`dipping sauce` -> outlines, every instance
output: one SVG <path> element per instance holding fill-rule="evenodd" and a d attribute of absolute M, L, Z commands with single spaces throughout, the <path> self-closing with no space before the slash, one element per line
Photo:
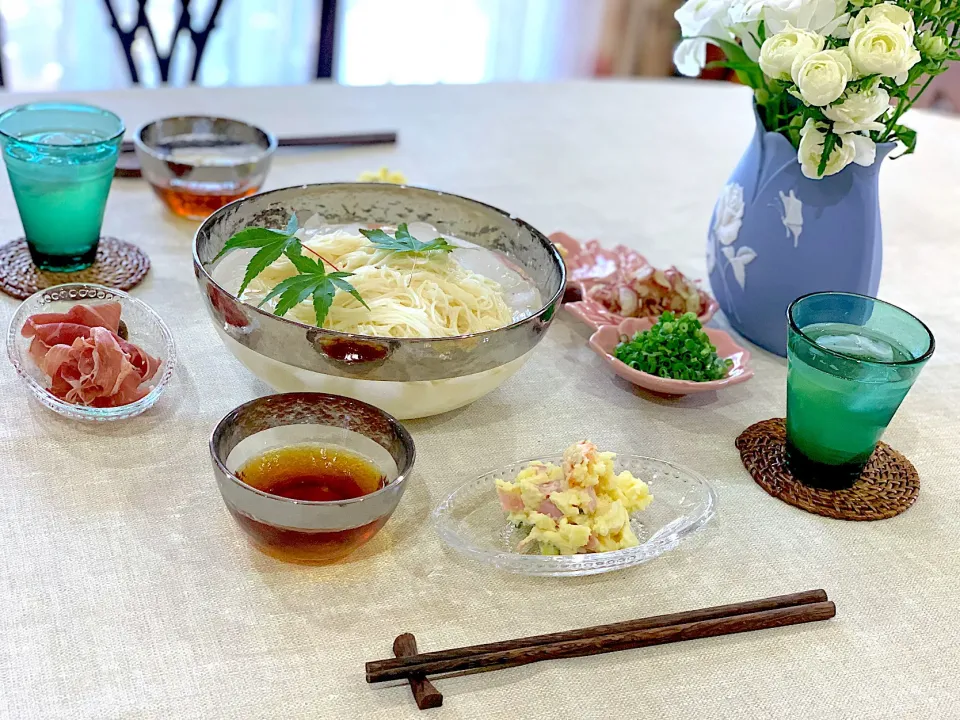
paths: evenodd
<path fill-rule="evenodd" d="M 234 189 L 227 185 L 216 185 L 193 183 L 180 182 L 167 186 L 154 185 L 153 189 L 160 198 L 175 214 L 190 219 L 204 219 L 212 213 L 225 205 L 238 199 L 252 195 L 257 192 L 258 187 L 249 187 L 242 189 Z"/>
<path fill-rule="evenodd" d="M 299 444 L 268 451 L 248 461 L 235 473 L 242 482 L 260 491 L 292 500 L 334 502 L 363 497 L 384 487 L 386 479 L 380 469 L 367 459 L 343 449 L 314 444 Z M 307 564 L 325 564 L 342 558 L 371 538 L 387 520 L 387 516 L 361 526 L 342 530 L 321 530 L 311 531 L 279 527 L 258 521 L 234 509 L 228 503 L 228 509 L 257 547 L 268 555 L 284 561 Z M 343 508 L 343 524 L 349 524 L 350 508 Z"/>

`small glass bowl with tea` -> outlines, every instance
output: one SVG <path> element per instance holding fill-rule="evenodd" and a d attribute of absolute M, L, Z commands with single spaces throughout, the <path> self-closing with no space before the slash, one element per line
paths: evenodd
<path fill-rule="evenodd" d="M 273 135 L 251 124 L 227 118 L 204 116 L 183 116 L 158 119 L 143 126 L 135 133 L 134 144 L 142 173 L 160 199 L 176 214 L 189 219 L 203 219 L 224 205 L 257 192 L 265 180 L 277 142 Z"/>
<path fill-rule="evenodd" d="M 340 396 L 318 393 L 287 393 L 262 397 L 239 406 L 221 420 L 211 436 L 210 448 L 216 480 L 226 507 L 255 547 L 273 558 L 294 563 L 320 565 L 339 561 L 373 538 L 394 512 L 402 496 L 414 464 L 415 450 L 411 436 L 395 418 L 366 403 Z"/>

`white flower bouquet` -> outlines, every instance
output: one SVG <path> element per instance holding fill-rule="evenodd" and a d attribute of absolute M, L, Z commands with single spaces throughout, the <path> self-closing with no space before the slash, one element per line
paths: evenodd
<path fill-rule="evenodd" d="M 960 59 L 960 2 L 956 0 L 760 0 L 688 0 L 675 14 L 684 38 L 676 50 L 674 60 L 681 74 L 696 76 L 706 65 L 707 43 L 720 47 L 726 58 L 709 66 L 733 69 L 742 83 L 753 88 L 759 118 L 768 131 L 782 133 L 797 149 L 803 175 L 815 179 L 835 174 L 851 163 L 869 166 L 877 160 L 876 144 L 900 141 L 909 155 L 916 147 L 916 132 L 900 123 L 902 115 L 950 61 Z"/>

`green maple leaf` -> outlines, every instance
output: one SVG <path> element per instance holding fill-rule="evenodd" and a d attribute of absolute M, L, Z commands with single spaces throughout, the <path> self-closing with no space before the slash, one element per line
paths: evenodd
<path fill-rule="evenodd" d="M 318 327 L 322 327 L 337 291 L 342 290 L 350 294 L 369 310 L 369 308 L 359 293 L 345 278 L 350 277 L 352 273 L 338 271 L 326 273 L 322 261 L 313 260 L 302 255 L 299 244 L 284 252 L 300 273 L 277 284 L 261 302 L 260 307 L 274 298 L 278 298 L 274 313 L 279 316 L 285 315 L 290 309 L 312 297 Z"/>
<path fill-rule="evenodd" d="M 285 231 L 254 227 L 246 228 L 234 234 L 225 244 L 223 248 L 214 259 L 215 261 L 232 250 L 259 248 L 248 263 L 244 277 L 237 294 L 241 296 L 250 282 L 284 254 L 300 254 L 300 241 L 294 236 L 298 228 L 296 215 L 292 214 Z"/>
<path fill-rule="evenodd" d="M 432 252 L 438 252 L 449 253 L 458 248 L 449 243 L 445 238 L 439 237 L 427 243 L 419 241 L 409 233 L 407 224 L 403 223 L 398 225 L 394 237 L 380 229 L 372 230 L 360 229 L 361 233 L 377 248 L 397 253 L 409 253 L 424 254 Z"/>

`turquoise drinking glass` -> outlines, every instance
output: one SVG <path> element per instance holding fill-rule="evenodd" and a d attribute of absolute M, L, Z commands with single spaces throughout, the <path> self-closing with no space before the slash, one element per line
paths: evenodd
<path fill-rule="evenodd" d="M 95 260 L 105 206 L 125 127 L 119 117 L 106 110 L 86 105 L 57 103 L 37 103 L 15 107 L 0 114 L 0 140 L 3 156 L 31 255 L 35 264 L 42 269 L 57 272 L 76 271 L 90 266 Z"/>
<path fill-rule="evenodd" d="M 838 489 L 851 486 L 859 477 L 883 433 L 936 346 L 933 335 L 924 323 L 904 310 L 874 298 L 849 293 L 827 292 L 803 296 L 792 303 L 788 310 L 787 461 L 791 470 L 802 482 L 815 487 Z"/>

